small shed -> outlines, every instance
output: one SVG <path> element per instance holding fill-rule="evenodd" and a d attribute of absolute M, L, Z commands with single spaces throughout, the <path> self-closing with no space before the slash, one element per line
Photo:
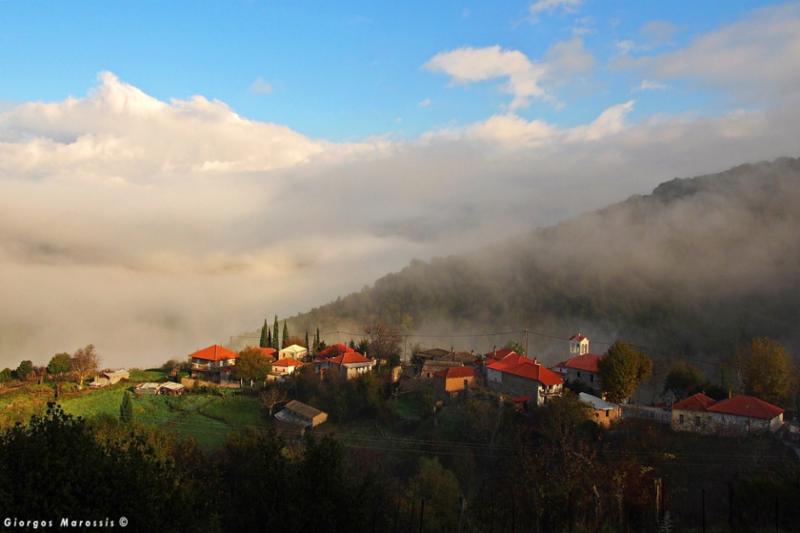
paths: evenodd
<path fill-rule="evenodd" d="M 619 405 L 608 402 L 600 398 L 587 393 L 581 392 L 579 395 L 579 400 L 592 408 L 594 422 L 603 427 L 608 427 L 621 417 L 621 409 Z"/>
<path fill-rule="evenodd" d="M 171 382 L 165 382 L 161 383 L 158 389 L 158 394 L 175 396 L 182 395 L 185 389 L 185 386 L 179 383 Z"/>
<path fill-rule="evenodd" d="M 296 400 L 293 400 L 288 402 L 284 408 L 275 415 L 278 420 L 311 428 L 315 427 L 323 423 L 327 420 L 328 414 L 313 407 Z"/>
<path fill-rule="evenodd" d="M 122 380 L 128 380 L 130 376 L 128 370 L 122 369 L 117 370 L 100 372 L 90 384 L 90 387 L 98 388 L 116 384 Z"/>
<path fill-rule="evenodd" d="M 159 389 L 161 384 L 154 382 L 146 382 L 138 385 L 134 390 L 136 395 L 153 395 L 158 394 Z"/>

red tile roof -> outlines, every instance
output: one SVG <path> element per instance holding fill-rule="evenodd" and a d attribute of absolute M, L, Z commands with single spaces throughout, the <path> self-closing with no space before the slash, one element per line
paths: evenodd
<path fill-rule="evenodd" d="M 568 368 L 594 373 L 598 373 L 598 363 L 604 356 L 593 354 L 583 354 L 585 355 L 576 356 L 569 359 L 558 364 L 557 367 Z"/>
<path fill-rule="evenodd" d="M 335 357 L 343 354 L 349 352 L 354 352 L 354 350 L 347 345 L 342 343 L 338 343 L 329 346 L 317 352 L 316 356 L 320 358 L 326 358 Z"/>
<path fill-rule="evenodd" d="M 349 351 L 341 355 L 328 359 L 331 363 L 343 365 L 344 364 L 350 364 L 370 362 L 371 360 L 359 353 L 354 351 Z"/>
<path fill-rule="evenodd" d="M 449 367 L 438 371 L 434 373 L 434 376 L 445 377 L 445 379 L 461 378 L 461 379 L 465 378 L 474 377 L 474 369 L 470 367 Z"/>
<path fill-rule="evenodd" d="M 488 363 L 485 367 L 500 371 L 501 371 L 524 362 L 527 358 L 516 353 L 512 351 L 501 360 L 494 360 Z"/>
<path fill-rule="evenodd" d="M 491 351 L 484 354 L 486 358 L 497 360 L 501 360 L 510 354 L 515 354 L 514 350 L 507 348 L 502 348 L 495 351 Z"/>
<path fill-rule="evenodd" d="M 273 366 L 286 367 L 302 366 L 302 363 L 298 361 L 291 358 L 284 358 L 273 363 Z"/>
<path fill-rule="evenodd" d="M 487 368 L 506 373 L 519 376 L 528 379 L 538 381 L 543 384 L 549 386 L 563 384 L 563 380 L 560 375 L 546 368 L 537 362 L 526 357 L 512 352 L 501 361 L 496 361 L 487 365 Z"/>
<path fill-rule="evenodd" d="M 236 352 L 222 346 L 216 344 L 197 351 L 190 355 L 191 358 L 212 361 L 217 361 L 229 359 L 234 359 L 238 358 L 238 354 Z"/>
<path fill-rule="evenodd" d="M 721 413 L 753 418 L 765 419 L 769 420 L 783 413 L 784 409 L 752 396 L 742 395 L 736 395 L 731 398 L 722 400 L 709 407 L 707 410 L 711 412 Z"/>
<path fill-rule="evenodd" d="M 691 411 L 705 411 L 715 403 L 715 400 L 700 392 L 673 404 L 672 408 L 675 409 Z"/>
<path fill-rule="evenodd" d="M 586 337 L 579 333 L 578 333 L 574 335 L 568 340 L 574 340 L 580 342 L 585 339 L 586 339 Z"/>
<path fill-rule="evenodd" d="M 277 352 L 277 350 L 273 348 L 269 347 L 260 347 L 252 346 L 247 348 L 260 351 L 264 356 L 272 358 Z"/>

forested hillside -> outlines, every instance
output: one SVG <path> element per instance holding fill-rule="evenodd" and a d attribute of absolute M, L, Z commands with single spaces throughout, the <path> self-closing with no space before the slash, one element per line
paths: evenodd
<path fill-rule="evenodd" d="M 696 358 L 727 359 L 739 342 L 755 336 L 771 336 L 798 352 L 800 307 L 800 159 L 784 158 L 775 161 L 744 165 L 716 174 L 664 182 L 649 195 L 632 197 L 623 202 L 522 236 L 498 235 L 496 245 L 469 254 L 440 258 L 427 262 L 415 260 L 399 272 L 386 275 L 370 287 L 290 319 L 292 330 L 320 328 L 325 331 L 359 328 L 371 320 L 383 320 L 408 333 L 453 333 L 525 328 L 565 337 L 579 329 L 597 339 L 626 338 L 651 348 L 654 356 L 682 355 Z M 458 338 L 453 343 L 485 349 L 505 338 Z M 545 354 L 559 350 L 546 337 L 531 336 L 532 349 Z"/>

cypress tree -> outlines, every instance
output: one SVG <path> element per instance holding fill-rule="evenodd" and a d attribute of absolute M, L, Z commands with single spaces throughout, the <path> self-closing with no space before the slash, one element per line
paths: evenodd
<path fill-rule="evenodd" d="M 272 347 L 276 349 L 276 350 L 280 349 L 279 340 L 278 322 L 277 315 L 275 315 L 273 326 L 272 343 Z"/>
<path fill-rule="evenodd" d="M 305 344 L 307 349 L 310 349 L 309 338 L 309 334 L 307 330 L 306 329 L 305 336 Z"/>
<path fill-rule="evenodd" d="M 259 344 L 260 348 L 265 348 L 270 346 L 269 337 L 269 328 L 266 317 L 264 323 L 261 330 L 261 334 Z"/>
<path fill-rule="evenodd" d="M 318 351 L 320 343 L 320 336 L 319 327 L 316 328 L 314 343 L 314 350 L 315 354 Z"/>
<path fill-rule="evenodd" d="M 120 419 L 122 423 L 130 423 L 133 418 L 133 407 L 129 392 L 126 390 L 122 399 L 120 406 Z"/>
<path fill-rule="evenodd" d="M 273 343 L 272 332 L 270 328 L 268 326 L 267 331 L 268 336 L 267 341 L 267 347 L 273 347 Z"/>
<path fill-rule="evenodd" d="M 283 346 L 285 349 L 287 341 L 289 337 L 289 334 L 287 324 L 285 319 L 283 325 L 282 341 L 284 346 Z"/>

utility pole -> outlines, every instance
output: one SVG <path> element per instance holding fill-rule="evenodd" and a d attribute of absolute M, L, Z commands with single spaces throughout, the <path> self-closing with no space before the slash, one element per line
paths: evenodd
<path fill-rule="evenodd" d="M 524 330 L 524 340 L 525 352 L 525 356 L 527 357 L 529 353 L 528 338 L 528 330 L 526 327 Z"/>
<path fill-rule="evenodd" d="M 701 497 L 702 515 L 701 513 L 702 529 L 703 533 L 707 532 L 706 531 L 706 519 L 705 496 L 705 489 L 701 489 Z"/>

